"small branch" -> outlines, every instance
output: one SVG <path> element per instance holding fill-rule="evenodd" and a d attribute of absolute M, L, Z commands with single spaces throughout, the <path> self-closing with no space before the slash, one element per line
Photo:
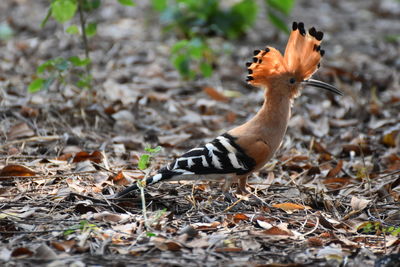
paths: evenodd
<path fill-rule="evenodd" d="M 143 179 L 136 182 L 140 191 L 141 200 L 142 206 L 142 210 L 144 221 L 145 226 L 147 231 L 151 228 L 150 227 L 147 216 L 146 201 L 145 199 L 144 188 L 146 185 L 146 181 L 151 171 L 152 170 L 147 169 L 145 172 L 145 175 Z"/>
<path fill-rule="evenodd" d="M 82 5 L 82 0 L 78 0 L 78 8 L 80 20 L 82 35 L 82 39 L 85 51 L 86 60 L 87 59 L 89 59 L 89 50 L 86 32 L 85 29 L 85 25 L 86 21 L 85 21 L 82 8 L 83 4 Z M 86 67 L 86 74 L 89 75 L 90 71 L 90 64 L 88 64 L 84 67 Z"/>
<path fill-rule="evenodd" d="M 319 226 L 319 217 L 316 217 L 316 221 L 317 220 L 315 225 L 313 229 L 308 232 L 305 233 L 300 236 L 304 237 L 308 235 L 311 234 L 317 230 Z"/>
<path fill-rule="evenodd" d="M 243 200 L 243 197 L 241 197 L 237 200 L 223 211 L 223 213 L 225 213 L 229 211 L 230 210 L 239 203 Z"/>
<path fill-rule="evenodd" d="M 7 147 L 11 145 L 22 143 L 30 142 L 34 142 L 39 141 L 39 142 L 44 141 L 52 141 L 59 140 L 63 138 L 62 136 L 36 136 L 30 138 L 11 141 L 2 145 L 0 145 L 0 149 Z"/>

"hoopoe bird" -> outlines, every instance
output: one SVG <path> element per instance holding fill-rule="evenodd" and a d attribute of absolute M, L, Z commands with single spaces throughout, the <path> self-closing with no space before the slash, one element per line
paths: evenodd
<path fill-rule="evenodd" d="M 253 62 L 247 62 L 248 71 L 247 82 L 252 85 L 263 88 L 265 100 L 261 108 L 255 116 L 245 123 L 219 136 L 202 146 L 191 149 L 160 170 L 153 176 L 146 179 L 147 185 L 163 181 L 196 180 L 226 180 L 222 190 L 227 191 L 233 183 L 238 183 L 237 192 L 241 194 L 248 194 L 246 187 L 247 179 L 252 173 L 261 169 L 273 156 L 280 145 L 285 134 L 291 113 L 292 102 L 299 94 L 302 87 L 308 85 L 324 89 L 339 95 L 343 95 L 341 91 L 326 83 L 316 80 L 310 79 L 320 66 L 320 61 L 324 54 L 320 45 L 324 34 L 313 27 L 306 31 L 302 22 L 298 23 L 294 22 L 292 26 L 292 30 L 283 56 L 277 49 L 268 46 L 263 50 L 254 50 Z M 121 197 L 138 188 L 135 184 L 116 194 L 116 197 Z"/>

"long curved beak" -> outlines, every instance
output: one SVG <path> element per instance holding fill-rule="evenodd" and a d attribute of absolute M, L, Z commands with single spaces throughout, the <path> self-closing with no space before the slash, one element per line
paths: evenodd
<path fill-rule="evenodd" d="M 327 83 L 317 80 L 312 79 L 308 79 L 308 80 L 303 81 L 304 84 L 316 87 L 327 90 L 333 93 L 343 96 L 343 93 L 335 87 Z"/>

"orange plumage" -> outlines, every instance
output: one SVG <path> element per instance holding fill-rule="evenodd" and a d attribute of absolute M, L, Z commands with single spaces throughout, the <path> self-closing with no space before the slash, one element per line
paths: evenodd
<path fill-rule="evenodd" d="M 314 72 L 316 72 L 319 66 L 319 62 L 324 54 L 324 50 L 321 50 L 320 44 L 324 34 L 313 27 L 306 32 L 302 22 L 298 23 L 294 22 L 292 27 L 292 31 L 289 38 L 285 51 L 284 56 L 276 49 L 268 46 L 265 50 L 254 50 L 255 55 L 252 63 L 247 63 L 249 74 L 247 80 L 251 85 L 258 86 L 263 86 L 270 87 L 270 81 L 274 79 L 274 77 L 287 76 L 295 77 L 296 82 L 301 82 L 310 78 Z"/>

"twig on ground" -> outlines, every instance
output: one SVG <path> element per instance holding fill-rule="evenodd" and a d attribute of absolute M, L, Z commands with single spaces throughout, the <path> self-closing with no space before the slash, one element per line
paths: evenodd
<path fill-rule="evenodd" d="M 2 149 L 2 148 L 21 143 L 34 142 L 53 141 L 62 139 L 63 137 L 61 136 L 56 135 L 52 136 L 37 136 L 29 138 L 16 140 L 8 142 L 2 145 L 0 145 L 0 149 Z"/>

